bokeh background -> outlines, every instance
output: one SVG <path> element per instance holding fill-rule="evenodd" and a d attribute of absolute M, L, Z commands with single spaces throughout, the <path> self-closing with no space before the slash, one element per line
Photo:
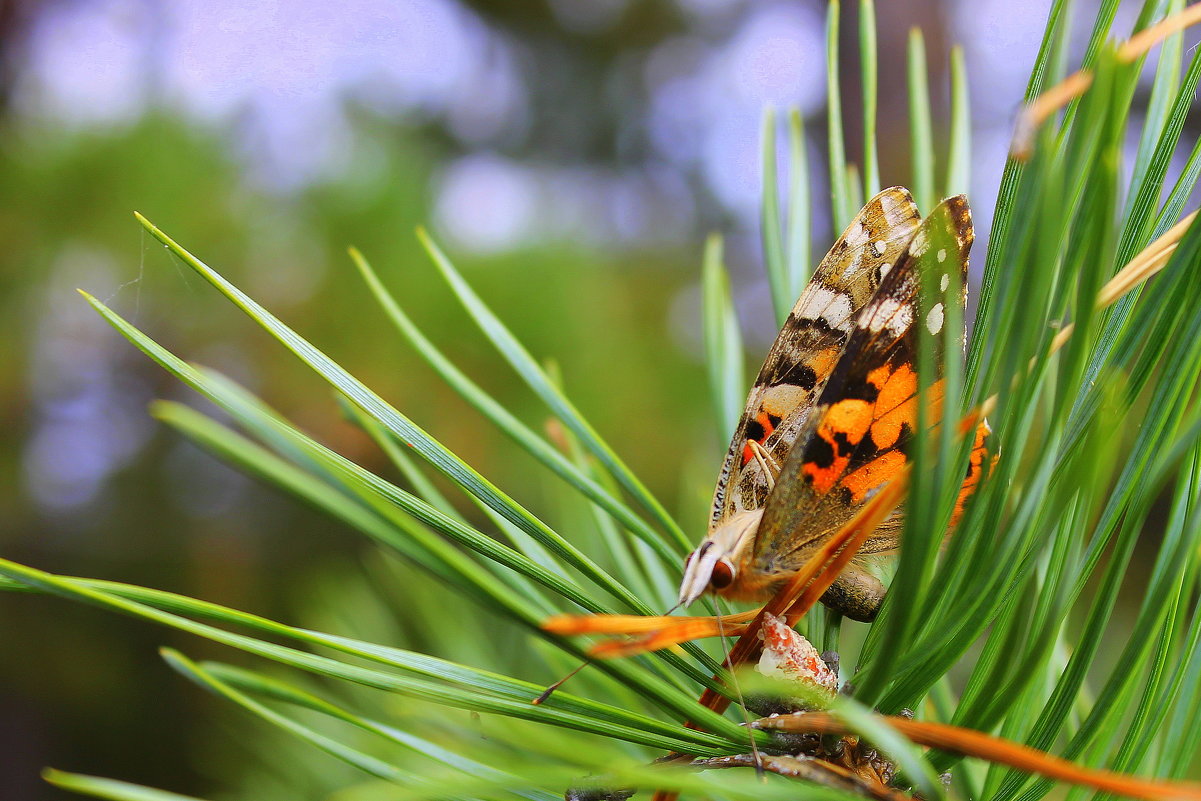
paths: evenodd
<path fill-rule="evenodd" d="M 660 496 L 699 530 L 720 448 L 705 399 L 700 355 L 699 260 L 704 234 L 722 231 L 752 361 L 774 336 L 758 247 L 759 128 L 764 106 L 798 106 L 806 116 L 813 165 L 821 167 L 825 130 L 824 3 L 735 0 L 383 0 L 236 2 L 229 0 L 0 0 L 0 555 L 51 570 L 149 584 L 289 621 L 351 627 L 373 619 L 377 635 L 404 645 L 404 597 L 380 604 L 364 542 L 338 525 L 218 463 L 149 419 L 145 405 L 156 396 L 196 401 L 110 330 L 73 290 L 85 287 L 181 355 L 230 373 L 327 443 L 376 470 L 384 461 L 339 414 L 327 389 L 235 310 L 150 243 L 131 215 L 137 209 L 261 301 L 536 512 L 553 517 L 544 476 L 484 424 L 397 340 L 354 273 L 344 249 L 353 243 L 371 259 L 427 334 L 518 415 L 536 424 L 546 416 L 478 335 L 418 248 L 413 229 L 427 225 L 536 356 L 556 360 L 577 404 Z M 62 799 L 36 777 L 43 765 L 96 773 L 213 797 L 323 797 L 341 778 L 331 759 L 290 785 L 314 755 L 270 736 L 163 668 L 155 649 L 173 643 L 203 657 L 207 646 L 148 626 L 44 597 L 0 596 L 0 799 Z M 973 88 L 972 200 L 979 230 L 986 231 L 1010 129 L 1045 20 L 1047 0 L 890 1 L 878 5 L 882 174 L 885 185 L 908 181 L 904 52 L 909 27 L 925 29 L 936 111 L 945 115 L 948 50 L 962 43 Z M 842 29 L 845 108 L 857 107 L 856 3 L 846 3 Z M 1074 24 L 1084 33 L 1096 3 L 1083 2 Z M 1115 29 L 1127 30 L 1134 10 L 1124 5 Z M 828 221 L 818 218 L 815 242 L 829 241 Z M 848 135 L 855 142 L 861 121 L 848 112 Z M 813 189 L 826 196 L 821 168 Z"/>

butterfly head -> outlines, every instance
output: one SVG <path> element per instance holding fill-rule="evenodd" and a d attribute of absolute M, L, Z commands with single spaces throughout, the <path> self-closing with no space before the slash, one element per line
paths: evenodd
<path fill-rule="evenodd" d="M 737 512 L 712 530 L 709 536 L 687 558 L 677 606 L 682 607 L 689 605 L 707 591 L 711 590 L 719 593 L 734 584 L 738 577 L 738 567 L 743 561 L 742 557 L 751 546 L 763 513 L 762 509 Z"/>

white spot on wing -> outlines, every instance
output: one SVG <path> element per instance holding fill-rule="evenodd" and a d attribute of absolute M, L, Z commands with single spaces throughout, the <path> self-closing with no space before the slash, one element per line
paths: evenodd
<path fill-rule="evenodd" d="M 770 388 L 764 393 L 761 404 L 763 410 L 768 413 L 777 417 L 784 418 L 802 403 L 808 401 L 811 393 L 799 386 L 784 384 L 780 384 Z"/>
<path fill-rule="evenodd" d="M 944 274 L 941 279 L 940 286 L 940 292 L 946 292 L 947 288 L 949 284 L 949 274 Z"/>
<path fill-rule="evenodd" d="M 806 292 L 807 297 L 804 303 L 797 308 L 798 316 L 811 319 L 822 319 L 832 327 L 841 328 L 852 315 L 852 303 L 850 297 L 845 294 L 833 291 L 825 287 L 819 286 L 811 286 Z"/>
<path fill-rule="evenodd" d="M 890 218 L 896 214 L 898 206 L 891 194 L 884 193 L 879 196 L 880 205 L 885 217 Z"/>
<path fill-rule="evenodd" d="M 887 243 L 881 239 L 871 244 L 874 255 L 879 256 L 883 255 L 886 249 Z"/>
<path fill-rule="evenodd" d="M 909 251 L 914 257 L 921 257 L 928 251 L 930 244 L 927 236 L 924 230 L 919 230 L 915 235 L 910 244 Z"/>
<path fill-rule="evenodd" d="M 937 334 L 941 331 L 944 320 L 944 308 L 941 302 L 931 308 L 927 316 L 926 323 L 928 329 L 931 334 Z"/>
<path fill-rule="evenodd" d="M 863 323 L 865 327 L 877 334 L 886 329 L 895 336 L 901 336 L 913 323 L 913 313 L 910 305 L 902 301 L 892 298 L 883 298 L 878 300 Z"/>
<path fill-rule="evenodd" d="M 940 264 L 946 260 L 947 252 L 945 248 L 943 248 L 938 250 L 937 255 L 936 253 L 937 260 Z"/>
<path fill-rule="evenodd" d="M 866 244 L 869 238 L 869 232 L 863 224 L 859 223 L 853 223 L 850 227 L 846 235 L 845 240 L 850 247 L 861 247 Z"/>

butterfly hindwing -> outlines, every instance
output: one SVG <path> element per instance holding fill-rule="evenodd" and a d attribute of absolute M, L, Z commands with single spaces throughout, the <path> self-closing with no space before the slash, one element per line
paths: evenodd
<path fill-rule="evenodd" d="M 711 530 L 738 512 L 763 508 L 776 477 L 852 335 L 861 309 L 876 295 L 878 287 L 905 252 L 921 219 L 908 189 L 893 187 L 876 194 L 859 213 L 818 266 L 810 282 L 798 300 L 771 349 L 753 387 L 723 463 L 714 498 L 710 523 Z"/>
<path fill-rule="evenodd" d="M 901 261 L 886 276 L 872 299 L 857 316 L 843 352 L 783 464 L 756 534 L 751 569 L 761 575 L 788 574 L 797 570 L 815 546 L 839 530 L 870 496 L 906 465 L 905 447 L 916 424 L 918 381 L 916 369 L 918 326 L 924 326 L 937 343 L 943 341 L 944 302 L 932 303 L 927 310 L 920 303 L 922 274 L 935 276 L 944 293 L 958 270 L 957 286 L 965 287 L 969 252 L 973 237 L 970 214 L 963 196 L 946 199 L 921 224 Z M 878 552 L 893 543 L 899 526 L 884 526 L 865 550 Z M 941 374 L 931 388 L 930 398 L 936 403 L 942 386 Z M 955 300 L 962 306 L 967 298 L 965 290 Z"/>

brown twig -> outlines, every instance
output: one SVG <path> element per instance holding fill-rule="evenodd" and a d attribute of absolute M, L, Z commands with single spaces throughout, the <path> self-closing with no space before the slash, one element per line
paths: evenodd
<path fill-rule="evenodd" d="M 843 767 L 824 760 L 805 756 L 769 755 L 762 758 L 761 767 L 768 772 L 787 777 L 800 779 L 879 801 L 913 801 L 912 797 L 884 784 L 867 780 Z M 744 767 L 754 767 L 756 764 L 751 754 L 743 754 L 694 760 L 692 766 L 706 769 Z"/>
<path fill-rule="evenodd" d="M 1201 799 L 1201 786 L 1146 779 L 1108 771 L 1083 767 L 1072 762 L 1015 742 L 966 728 L 890 715 L 882 719 L 913 743 L 943 751 L 982 759 L 1055 780 L 1149 801 Z M 856 734 L 848 726 L 832 714 L 823 712 L 809 712 L 763 719 L 751 724 L 758 729 L 806 733 L 843 735 Z"/>

